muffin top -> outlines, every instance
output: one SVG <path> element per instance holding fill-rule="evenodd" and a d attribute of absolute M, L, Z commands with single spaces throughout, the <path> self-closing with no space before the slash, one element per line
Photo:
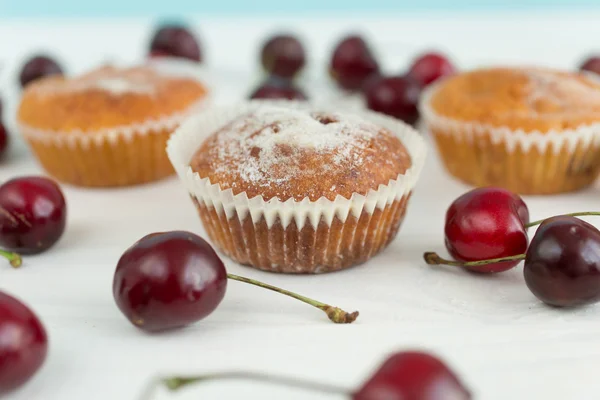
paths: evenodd
<path fill-rule="evenodd" d="M 348 199 L 355 193 L 364 195 L 406 172 L 413 162 L 406 148 L 395 134 L 384 128 L 354 115 L 274 107 L 265 107 L 237 118 L 206 139 L 194 155 L 190 163 L 191 168 L 203 178 L 209 178 L 211 183 L 220 185 L 221 190 L 232 189 L 234 195 L 245 191 L 250 198 L 260 195 L 267 201 L 274 198 L 284 201 L 292 198 L 298 202 L 307 197 L 313 202 L 323 197 L 333 201 L 338 194 Z"/>
<path fill-rule="evenodd" d="M 149 67 L 119 68 L 107 66 L 92 71 L 76 78 L 67 78 L 59 76 L 52 76 L 32 82 L 24 91 L 18 113 L 19 122 L 29 127 L 61 133 L 77 132 L 92 133 L 106 129 L 142 123 L 167 117 L 184 112 L 206 95 L 206 88 L 196 80 L 184 77 L 169 76 Z"/>
<path fill-rule="evenodd" d="M 496 127 L 506 126 L 511 129 L 520 129 L 526 132 L 537 131 L 544 132 L 569 129 L 600 122 L 600 80 L 590 75 L 539 68 L 491 68 L 477 70 L 458 75 L 448 79 L 435 88 L 429 100 L 429 106 L 439 115 L 456 120 L 480 123 Z"/>

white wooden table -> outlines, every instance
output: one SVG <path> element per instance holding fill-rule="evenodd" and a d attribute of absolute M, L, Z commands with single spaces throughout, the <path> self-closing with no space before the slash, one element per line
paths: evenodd
<path fill-rule="evenodd" d="M 232 281 L 224 302 L 213 315 L 193 327 L 168 334 L 149 336 L 133 328 L 118 311 L 112 297 L 112 277 L 118 258 L 127 247 L 148 232 L 183 229 L 204 234 L 192 204 L 175 178 L 151 185 L 119 190 L 88 190 L 65 187 L 69 210 L 68 228 L 61 242 L 48 253 L 26 259 L 20 271 L 0 265 L 0 288 L 26 300 L 42 318 L 50 334 L 50 358 L 34 380 L 9 398 L 20 400 L 134 399 L 156 373 L 187 373 L 239 369 L 279 373 L 356 387 L 389 351 L 424 347 L 444 357 L 461 375 L 479 399 L 594 399 L 600 392 L 600 305 L 574 310 L 554 310 L 539 303 L 524 285 L 521 267 L 499 276 L 474 276 L 458 270 L 426 267 L 420 259 L 424 250 L 443 251 L 443 216 L 449 203 L 468 188 L 447 176 L 432 150 L 400 235 L 384 253 L 362 266 L 344 272 L 319 276 L 285 276 L 258 272 L 227 260 L 228 271 L 261 279 L 345 308 L 361 310 L 357 323 L 346 326 L 331 325 L 322 314 L 295 301 Z M 290 27 L 301 31 L 313 57 L 306 84 L 313 97 L 327 92 L 322 85 L 324 61 L 332 44 L 343 32 L 362 28 L 372 35 L 388 71 L 401 71 L 418 51 L 433 47 L 447 51 L 462 68 L 496 63 L 529 63 L 571 68 L 592 50 L 600 51 L 600 11 L 571 13 L 504 15 L 429 14 L 333 19 L 327 17 L 296 19 L 198 19 L 200 30 L 220 103 L 242 98 L 257 81 L 257 53 L 261 38 L 278 27 Z M 13 112 L 18 93 L 13 84 L 24 55 L 47 47 L 75 73 L 109 59 L 129 61 L 142 57 L 153 20 L 38 20 L 0 20 L 1 90 L 9 102 L 6 113 Z M 155 399 L 329 399 L 333 397 L 244 382 L 220 382 L 199 387 L 176 396 L 158 392 Z M 526 198 L 533 218 L 575 211 L 600 209 L 600 186 L 572 195 Z M 41 173 L 23 144 L 15 138 L 10 157 L 0 165 L 0 182 L 18 175 Z"/>

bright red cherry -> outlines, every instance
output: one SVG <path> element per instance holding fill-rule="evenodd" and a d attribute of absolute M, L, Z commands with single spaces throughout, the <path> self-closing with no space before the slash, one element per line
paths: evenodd
<path fill-rule="evenodd" d="M 588 58 L 580 67 L 580 70 L 592 72 L 600 75 L 600 56 L 594 56 L 596 57 L 592 57 Z"/>
<path fill-rule="evenodd" d="M 53 75 L 62 75 L 63 71 L 60 65 L 54 60 L 48 56 L 40 55 L 32 58 L 27 61 L 22 68 L 20 75 L 20 81 L 21 87 L 25 87 L 29 83 L 42 77 Z"/>
<path fill-rule="evenodd" d="M 371 75 L 379 73 L 379 65 L 368 45 L 363 38 L 356 36 L 349 36 L 338 43 L 333 53 L 330 65 L 330 74 L 341 88 L 353 91 L 360 90 Z"/>
<path fill-rule="evenodd" d="M 418 120 L 419 115 L 417 106 L 421 90 L 419 84 L 410 78 L 397 76 L 399 77 L 392 77 L 382 78 L 371 83 L 369 83 L 365 93 L 367 105 L 369 109 L 392 116 L 412 125 Z"/>
<path fill-rule="evenodd" d="M 186 27 L 179 25 L 163 25 L 156 30 L 151 41 L 150 48 L 150 55 L 156 57 L 169 56 L 173 57 L 184 58 L 198 62 L 202 62 L 202 53 L 198 42 L 193 34 Z"/>
<path fill-rule="evenodd" d="M 298 88 L 289 81 L 277 78 L 272 76 L 269 80 L 254 90 L 250 97 L 252 99 L 274 99 L 297 100 L 303 101 L 308 99 L 303 91 Z"/>
<path fill-rule="evenodd" d="M 45 251 L 59 240 L 65 229 L 67 213 L 65 199 L 59 186 L 52 180 L 42 177 L 29 176 L 10 180 L 0 186 L 0 244 L 1 248 L 23 254 L 33 254 Z"/>
<path fill-rule="evenodd" d="M 500 188 L 489 187 L 474 189 L 464 194 L 454 201 L 447 211 L 445 223 L 445 241 L 447 249 L 454 258 L 460 261 L 477 261 L 524 254 L 528 246 L 528 238 L 526 226 L 529 222 L 529 214 L 527 206 L 518 195 Z M 514 261 L 467 268 L 475 272 L 492 273 L 505 271 L 517 265 L 519 261 Z"/>
<path fill-rule="evenodd" d="M 527 285 L 534 295 L 544 302 L 550 305 L 564 307 L 570 307 L 594 303 L 600 301 L 600 231 L 593 226 L 577 218 L 570 216 L 558 216 L 547 219 L 540 225 L 533 238 L 526 254 L 524 268 L 524 277 Z"/>
<path fill-rule="evenodd" d="M 261 54 L 261 62 L 265 71 L 272 75 L 290 79 L 294 77 L 303 67 L 305 63 L 305 52 L 301 42 L 295 37 L 291 35 L 277 35 L 268 40 L 264 45 Z"/>
<path fill-rule="evenodd" d="M 8 135 L 4 126 L 0 121 L 0 157 L 3 155 L 7 147 L 8 143 Z"/>
<path fill-rule="evenodd" d="M 183 231 L 174 231 L 147 235 L 127 249 L 118 262 L 113 283 L 113 295 L 120 310 L 135 326 L 150 332 L 172 329 L 188 325 L 204 318 L 214 311 L 225 295 L 227 284 L 227 276 L 224 264 L 209 244 L 197 235 Z"/>
<path fill-rule="evenodd" d="M 46 332 L 38 317 L 23 303 L 10 295 L 0 291 L 0 395 L 5 395 L 23 385 L 37 372 L 45 361 L 48 349 L 48 340 Z"/>
<path fill-rule="evenodd" d="M 408 75 L 415 80 L 422 86 L 424 87 L 443 77 L 449 76 L 455 73 L 456 69 L 452 63 L 444 56 L 438 53 L 428 53 L 419 57 L 414 61 L 409 70 Z"/>
<path fill-rule="evenodd" d="M 352 396 L 352 400 L 471 400 L 471 395 L 455 374 L 439 359 L 426 353 L 413 351 L 395 353 L 390 356 L 368 381 L 356 392 Z"/>
<path fill-rule="evenodd" d="M 264 288 L 288 296 L 317 308 L 326 314 L 333 323 L 352 323 L 358 316 L 358 312 L 348 313 L 338 308 L 259 281 L 227 273 L 222 261 L 207 242 L 193 233 L 181 231 L 148 234 L 128 248 L 118 262 L 113 281 L 113 295 L 118 307 L 131 323 L 143 330 L 151 332 L 161 331 L 185 326 L 203 319 L 215 310 L 225 295 L 228 278 Z"/>

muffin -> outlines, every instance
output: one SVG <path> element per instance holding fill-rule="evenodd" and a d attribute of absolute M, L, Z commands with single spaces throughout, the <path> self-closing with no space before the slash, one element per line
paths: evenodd
<path fill-rule="evenodd" d="M 578 190 L 593 183 L 600 171 L 600 81 L 590 75 L 539 68 L 491 68 L 472 71 L 449 78 L 427 90 L 421 101 L 421 109 L 425 125 L 433 135 L 443 162 L 451 174 L 467 183 L 477 186 L 499 186 L 521 194 L 551 194 Z"/>
<path fill-rule="evenodd" d="M 196 79 L 166 75 L 153 68 L 143 66 L 131 68 L 104 67 L 75 78 L 47 77 L 28 85 L 23 94 L 17 116 L 20 131 L 45 170 L 62 182 L 80 186 L 103 187 L 132 185 L 157 180 L 174 173 L 164 150 L 169 136 L 182 120 L 193 111 L 203 106 L 207 96 L 207 89 Z"/>
<path fill-rule="evenodd" d="M 366 261 L 387 246 L 396 235 L 406 212 L 408 202 L 424 161 L 425 145 L 419 134 L 402 122 L 371 112 L 346 114 L 295 102 L 270 103 L 261 101 L 230 108 L 215 108 L 189 120 L 171 137 L 167 149 L 170 159 L 189 192 L 211 241 L 223 252 L 238 262 L 268 271 L 291 273 L 321 273 L 343 269 Z"/>

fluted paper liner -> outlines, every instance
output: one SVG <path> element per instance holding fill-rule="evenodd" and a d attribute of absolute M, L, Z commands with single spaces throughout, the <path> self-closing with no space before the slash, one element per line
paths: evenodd
<path fill-rule="evenodd" d="M 433 134 L 438 150 L 447 170 L 454 176 L 467 183 L 476 186 L 500 186 L 520 194 L 551 194 L 574 191 L 591 185 L 600 173 L 600 115 L 599 122 L 572 129 L 545 132 L 517 130 L 506 127 L 497 127 L 475 122 L 455 120 L 438 114 L 431 105 L 431 98 L 440 84 L 436 83 L 426 90 L 421 99 L 420 110 L 426 128 Z"/>
<path fill-rule="evenodd" d="M 214 107 L 186 121 L 172 136 L 167 145 L 167 153 L 176 171 L 196 205 L 207 233 L 214 244 L 236 261 L 269 271 L 293 273 L 318 273 L 342 269 L 365 261 L 382 249 L 394 238 L 406 211 L 408 201 L 423 166 L 426 152 L 425 142 L 417 132 L 400 121 L 376 113 L 363 111 L 355 113 L 396 133 L 411 155 L 413 165 L 396 179 L 369 192 L 366 196 L 356 193 L 349 199 L 339 196 L 333 201 L 323 198 L 313 201 L 308 198 L 298 201 L 292 199 L 282 202 L 276 198 L 266 201 L 260 195 L 249 199 L 245 192 L 234 195 L 231 189 L 221 190 L 218 184 L 212 184 L 208 178 L 202 178 L 188 166 L 194 154 L 207 137 L 238 116 L 248 113 L 273 102 L 252 101 L 244 104 L 230 107 Z M 278 102 L 289 107 L 317 109 L 321 111 L 335 111 L 330 108 L 311 105 L 301 102 Z"/>
<path fill-rule="evenodd" d="M 208 102 L 206 96 L 183 111 L 135 124 L 119 126 L 92 132 L 73 131 L 65 132 L 45 131 L 31 127 L 19 121 L 17 127 L 26 140 L 45 170 L 60 181 L 78 186 L 103 187 L 133 185 L 157 180 L 173 174 L 173 169 L 164 151 L 167 140 L 178 125 L 188 117 L 205 107 Z"/>

